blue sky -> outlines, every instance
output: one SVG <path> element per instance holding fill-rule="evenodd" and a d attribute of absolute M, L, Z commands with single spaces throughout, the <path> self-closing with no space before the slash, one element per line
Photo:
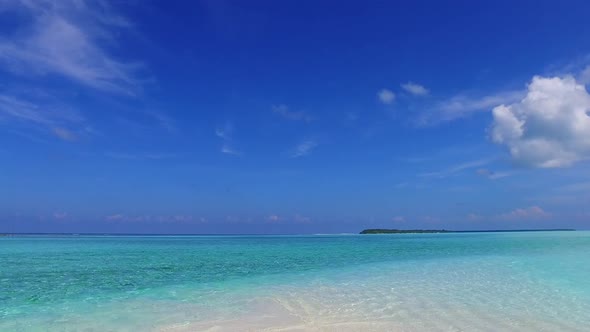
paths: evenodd
<path fill-rule="evenodd" d="M 590 6 L 586 1 L 534 1 L 495 1 L 486 3 L 467 1 L 364 2 L 308 1 L 13 1 L 0 1 L 0 232 L 252 233 L 295 233 L 356 232 L 368 227 L 470 229 L 573 227 L 590 229 L 590 116 L 590 94 L 590 24 L 586 21 Z"/>

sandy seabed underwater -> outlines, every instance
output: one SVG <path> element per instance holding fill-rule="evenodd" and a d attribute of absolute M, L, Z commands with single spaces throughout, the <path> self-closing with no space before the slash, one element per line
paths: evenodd
<path fill-rule="evenodd" d="M 15 236 L 0 238 L 0 331 L 532 331 L 590 331 L 590 231 L 571 232 L 470 233 L 379 235 L 267 236 Z"/>

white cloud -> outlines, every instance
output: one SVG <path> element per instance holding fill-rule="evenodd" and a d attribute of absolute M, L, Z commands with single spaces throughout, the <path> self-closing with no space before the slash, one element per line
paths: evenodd
<path fill-rule="evenodd" d="M 309 154 L 312 150 L 316 148 L 318 144 L 313 140 L 306 140 L 301 143 L 297 145 L 290 155 L 291 158 L 297 158 L 305 156 Z"/>
<path fill-rule="evenodd" d="M 499 215 L 497 219 L 510 220 L 536 219 L 543 219 L 547 218 L 551 216 L 551 214 L 545 211 L 539 206 L 532 206 L 527 208 L 519 208 L 504 214 Z"/>
<path fill-rule="evenodd" d="M 422 85 L 411 82 L 407 82 L 406 84 L 401 84 L 401 86 L 404 90 L 413 95 L 418 96 L 425 96 L 429 94 L 429 90 L 423 86 Z"/>
<path fill-rule="evenodd" d="M 488 111 L 495 106 L 501 104 L 514 102 L 521 99 L 524 94 L 522 91 L 505 91 L 494 94 L 478 97 L 471 96 L 463 94 L 457 95 L 437 103 L 431 111 L 421 114 L 417 120 L 417 125 L 422 126 L 428 126 L 456 120 L 467 117 L 478 112 Z"/>
<path fill-rule="evenodd" d="M 394 101 L 396 96 L 395 95 L 391 90 L 387 89 L 384 88 L 377 93 L 378 98 L 381 103 L 388 105 L 392 104 Z"/>
<path fill-rule="evenodd" d="M 56 74 L 97 89 L 133 95 L 141 82 L 134 76 L 138 65 L 120 62 L 108 53 L 101 43 L 112 43 L 114 34 L 109 29 L 125 26 L 126 22 L 105 3 L 101 2 L 69 1 L 22 1 L 12 1 L 1 7 L 5 10 L 25 12 L 32 20 L 16 34 L 0 40 L 0 62 L 13 72 L 26 75 L 37 75 Z"/>
<path fill-rule="evenodd" d="M 396 216 L 392 218 L 392 221 L 397 222 L 405 222 L 406 220 L 406 218 L 402 216 Z"/>
<path fill-rule="evenodd" d="M 291 111 L 286 105 L 282 104 L 278 105 L 273 105 L 271 106 L 271 110 L 275 113 L 281 115 L 283 118 L 294 121 L 301 121 L 308 122 L 312 121 L 312 117 L 306 113 L 302 111 Z"/>
<path fill-rule="evenodd" d="M 590 157 L 590 100 L 590 96 L 583 85 L 578 83 L 572 76 L 547 78 L 535 76 L 529 85 L 526 97 L 520 101 L 511 104 L 496 106 L 493 110 L 493 123 L 491 129 L 491 137 L 494 142 L 507 147 L 514 162 L 527 166 L 548 168 L 569 166 L 576 162 Z"/>

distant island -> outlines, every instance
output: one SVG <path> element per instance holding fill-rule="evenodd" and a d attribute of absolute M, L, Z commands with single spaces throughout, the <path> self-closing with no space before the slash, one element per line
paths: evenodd
<path fill-rule="evenodd" d="M 399 234 L 422 233 L 475 233 L 498 232 L 528 232 L 551 231 L 575 231 L 575 229 L 533 229 L 511 230 L 469 230 L 461 231 L 439 230 L 421 230 L 417 229 L 413 230 L 387 229 L 366 229 L 362 231 L 361 230 L 360 234 Z"/>

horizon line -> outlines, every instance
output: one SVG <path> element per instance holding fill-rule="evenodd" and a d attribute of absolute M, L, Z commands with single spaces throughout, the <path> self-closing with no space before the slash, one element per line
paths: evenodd
<path fill-rule="evenodd" d="M 0 232 L 0 237 L 15 235 L 51 235 L 74 236 L 281 236 L 290 235 L 295 236 L 300 235 L 314 235 L 318 236 L 327 235 L 364 235 L 362 234 L 349 232 L 327 233 L 120 233 L 98 232 L 18 232 L 14 233 L 6 232 Z M 531 232 L 554 231 L 585 231 L 581 229 L 565 228 L 550 228 L 548 229 L 502 229 L 480 230 L 451 230 L 439 229 L 434 231 L 442 231 L 446 233 L 482 233 L 505 232 Z M 405 230 L 403 229 L 394 229 L 401 231 L 432 231 L 425 229 L 424 230 L 418 229 Z M 398 234 L 363 234 L 365 235 L 400 235 Z M 445 234 L 443 233 L 428 233 L 431 234 Z M 405 233 L 408 234 L 419 234 L 417 233 Z"/>

